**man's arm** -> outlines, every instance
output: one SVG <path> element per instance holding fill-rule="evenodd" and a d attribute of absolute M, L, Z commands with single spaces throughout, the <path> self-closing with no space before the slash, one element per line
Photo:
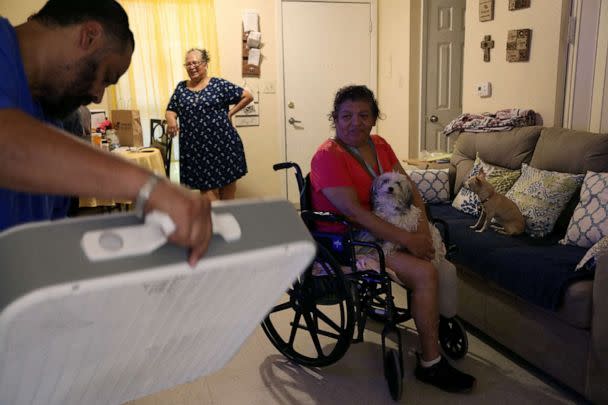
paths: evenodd
<path fill-rule="evenodd" d="M 86 196 L 102 198 L 135 200 L 141 188 L 151 176 L 151 172 L 124 159 L 97 149 L 53 127 L 44 124 L 17 109 L 2 109 L 0 113 L 0 187 L 26 192 Z M 159 182 L 153 190 L 145 208 L 146 212 L 155 209 L 168 213 L 176 225 L 176 231 L 168 238 L 173 242 L 192 248 L 190 262 L 193 266 L 206 250 L 211 235 L 210 204 L 207 199 L 164 180 Z"/>

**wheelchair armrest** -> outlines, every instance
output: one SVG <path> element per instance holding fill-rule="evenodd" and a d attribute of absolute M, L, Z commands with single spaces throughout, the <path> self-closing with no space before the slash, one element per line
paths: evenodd
<path fill-rule="evenodd" d="M 352 228 L 352 224 L 345 216 L 333 213 L 327 212 L 315 211 L 305 210 L 301 212 L 301 216 L 303 220 L 308 221 L 313 220 L 318 221 L 339 223 L 345 225 L 350 228 Z"/>
<path fill-rule="evenodd" d="M 378 244 L 374 242 L 369 242 L 354 240 L 350 242 L 355 246 L 360 246 L 367 247 L 371 248 L 375 250 L 378 256 L 379 266 L 382 273 L 386 273 L 385 262 L 385 256 L 381 246 Z"/>

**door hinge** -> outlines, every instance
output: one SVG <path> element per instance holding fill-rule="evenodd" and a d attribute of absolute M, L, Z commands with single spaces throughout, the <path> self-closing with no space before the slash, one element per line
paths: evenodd
<path fill-rule="evenodd" d="M 576 36 L 576 16 L 570 16 L 569 19 L 568 24 L 567 43 L 570 44 L 574 45 Z"/>
<path fill-rule="evenodd" d="M 370 18 L 369 23 L 369 32 L 372 33 L 373 29 L 373 22 Z"/>

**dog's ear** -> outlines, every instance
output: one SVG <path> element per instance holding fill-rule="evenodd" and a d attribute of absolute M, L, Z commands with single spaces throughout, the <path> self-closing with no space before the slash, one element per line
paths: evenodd
<path fill-rule="evenodd" d="M 486 174 L 483 168 L 483 167 L 479 170 L 478 176 L 480 176 L 480 178 L 484 179 L 486 178 Z"/>

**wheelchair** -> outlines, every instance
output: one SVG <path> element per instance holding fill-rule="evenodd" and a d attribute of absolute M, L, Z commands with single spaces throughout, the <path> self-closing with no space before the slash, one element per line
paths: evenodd
<path fill-rule="evenodd" d="M 396 401 L 401 398 L 403 390 L 403 352 L 400 332 L 396 325 L 411 319 L 410 308 L 411 293 L 407 291 L 407 308 L 400 308 L 395 305 L 392 293 L 391 279 L 386 271 L 383 251 L 378 244 L 355 240 L 353 226 L 342 216 L 324 212 L 316 212 L 311 209 L 309 176 L 303 177 L 300 167 L 291 161 L 273 165 L 274 171 L 294 169 L 300 194 L 301 216 L 317 243 L 317 253 L 313 262 L 288 290 L 284 299 L 271 310 L 261 325 L 267 337 L 280 353 L 298 364 L 309 367 L 322 367 L 331 365 L 343 357 L 352 343 L 363 342 L 363 335 L 368 317 L 383 324 L 381 341 L 384 375 L 391 397 Z M 461 359 L 468 352 L 468 342 L 466 332 L 460 321 L 455 317 L 450 318 L 440 317 L 439 334 L 439 343 L 445 354 L 454 359 Z M 357 269 L 355 249 L 360 246 L 371 248 L 377 255 L 380 271 L 369 269 Z M 347 231 L 342 234 L 319 233 L 314 226 L 318 221 L 343 224 Z M 443 237 L 449 253 L 454 250 L 449 244 L 447 226 L 443 223 Z M 387 338 L 394 336 L 395 348 L 389 348 Z M 286 324 L 285 318 L 291 320 Z"/>

